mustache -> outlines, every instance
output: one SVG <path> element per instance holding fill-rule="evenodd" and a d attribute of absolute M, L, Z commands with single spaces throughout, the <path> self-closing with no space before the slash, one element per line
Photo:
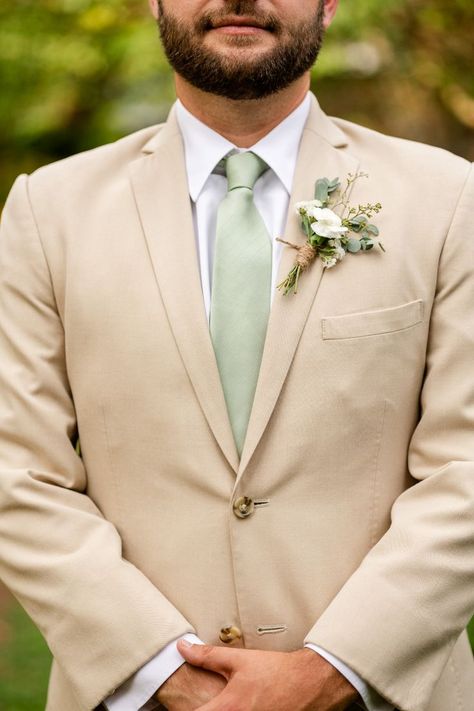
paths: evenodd
<path fill-rule="evenodd" d="M 259 27 L 276 34 L 280 33 L 282 29 L 282 24 L 276 16 L 270 13 L 264 13 L 255 11 L 255 4 L 254 0 L 229 0 L 223 10 L 209 11 L 202 14 L 198 20 L 196 29 L 201 33 L 205 33 L 224 21 L 230 16 L 241 16 L 250 19 Z"/>

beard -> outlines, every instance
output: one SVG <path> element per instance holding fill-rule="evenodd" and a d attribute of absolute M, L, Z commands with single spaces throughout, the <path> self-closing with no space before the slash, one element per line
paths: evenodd
<path fill-rule="evenodd" d="M 163 0 L 159 0 L 160 15 L 157 22 L 165 53 L 174 71 L 189 83 L 202 91 L 235 100 L 251 100 L 260 99 L 282 90 L 305 74 L 314 64 L 321 48 L 324 35 L 324 2 L 320 0 L 314 16 L 302 22 L 284 24 L 273 14 L 256 12 L 254 0 L 228 0 L 224 11 L 205 12 L 193 23 L 186 23 L 177 19 L 163 7 Z M 204 41 L 207 33 L 219 22 L 230 15 L 247 17 L 274 35 L 277 41 L 274 48 L 265 52 L 255 51 L 252 57 L 238 57 L 238 52 L 227 54 L 206 47 Z M 235 49 L 252 47 L 255 37 L 251 35 L 228 36 L 228 46 Z"/>

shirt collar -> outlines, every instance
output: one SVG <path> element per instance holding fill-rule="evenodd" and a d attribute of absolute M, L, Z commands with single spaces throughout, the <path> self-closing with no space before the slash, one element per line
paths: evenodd
<path fill-rule="evenodd" d="M 224 158 L 231 151 L 243 151 L 202 122 L 186 109 L 178 99 L 176 105 L 176 116 L 183 137 L 189 190 L 191 198 L 195 203 L 205 184 L 218 162 Z M 248 150 L 251 150 L 264 160 L 280 180 L 289 194 L 291 192 L 299 145 L 304 127 L 309 113 L 311 101 L 309 92 L 302 103 L 288 116 L 269 133 Z"/>

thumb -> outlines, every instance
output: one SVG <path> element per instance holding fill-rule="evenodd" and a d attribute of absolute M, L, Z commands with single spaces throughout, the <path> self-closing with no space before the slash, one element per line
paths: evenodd
<path fill-rule="evenodd" d="M 178 651 L 189 664 L 218 673 L 228 679 L 235 667 L 237 662 L 236 653 L 240 650 L 230 650 L 210 645 L 192 644 L 183 639 L 178 641 L 177 646 Z"/>

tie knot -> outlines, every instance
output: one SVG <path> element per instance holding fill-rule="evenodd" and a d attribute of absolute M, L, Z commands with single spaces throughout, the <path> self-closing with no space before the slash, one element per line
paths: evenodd
<path fill-rule="evenodd" d="M 225 167 L 228 183 L 228 192 L 237 188 L 248 188 L 252 191 L 257 180 L 268 167 L 265 162 L 252 152 L 237 153 L 232 155 L 227 158 L 225 162 Z"/>

